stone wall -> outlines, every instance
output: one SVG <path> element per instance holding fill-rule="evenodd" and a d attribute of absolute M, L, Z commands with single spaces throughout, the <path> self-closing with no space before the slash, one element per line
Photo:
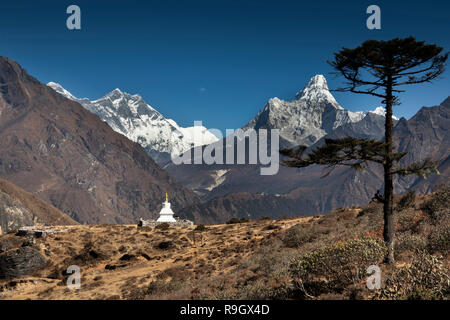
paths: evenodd
<path fill-rule="evenodd" d="M 163 223 L 167 223 L 168 222 L 158 222 L 155 220 L 148 220 L 140 219 L 138 223 L 138 226 L 142 226 L 143 227 L 147 226 L 154 227 L 158 225 Z M 192 221 L 188 220 L 177 220 L 176 222 L 172 222 L 168 223 L 168 224 L 172 226 L 185 227 L 190 227 L 194 225 L 194 224 Z"/>

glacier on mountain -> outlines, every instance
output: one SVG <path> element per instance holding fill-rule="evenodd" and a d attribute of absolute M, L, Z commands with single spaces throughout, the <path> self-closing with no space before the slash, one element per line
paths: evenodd
<path fill-rule="evenodd" d="M 294 100 L 288 101 L 282 100 L 276 97 L 269 100 L 262 110 L 248 123 L 243 128 L 244 130 L 265 128 L 266 129 L 279 129 L 282 140 L 279 144 L 283 147 L 291 147 L 299 145 L 303 145 L 310 146 L 328 133 L 347 123 L 355 123 L 360 121 L 369 113 L 361 111 L 355 112 L 347 110 L 340 106 L 329 90 L 326 79 L 323 75 L 315 75 L 310 80 L 303 90 L 299 91 L 296 95 Z M 379 107 L 373 111 L 370 111 L 384 116 L 383 110 Z"/>
<path fill-rule="evenodd" d="M 119 89 L 115 89 L 101 98 L 93 101 L 86 98 L 79 99 L 55 82 L 49 82 L 47 85 L 59 93 L 70 99 L 78 102 L 85 108 L 98 116 L 102 120 L 108 123 L 113 130 L 122 134 L 131 140 L 140 144 L 145 148 L 148 154 L 154 158 L 154 160 L 161 164 L 169 159 L 171 155 L 177 155 L 183 153 L 191 148 L 212 143 L 219 139 L 204 126 L 182 127 L 177 124 L 174 120 L 166 118 L 154 108 L 145 102 L 141 96 L 137 94 L 132 95 L 122 91 Z M 160 156 L 164 154 L 167 156 Z"/>
<path fill-rule="evenodd" d="M 384 107 L 380 106 L 378 107 L 374 110 L 372 111 L 368 111 L 371 113 L 377 114 L 382 116 L 384 117 L 386 113 L 386 109 Z M 399 120 L 399 118 L 398 118 L 393 115 L 392 118 L 395 120 Z"/>
<path fill-rule="evenodd" d="M 219 141 L 217 137 L 204 126 L 181 127 L 173 119 L 167 119 L 155 109 L 144 101 L 140 95 L 136 94 L 132 95 L 117 89 L 96 100 L 92 101 L 86 98 L 79 99 L 55 82 L 49 82 L 48 86 L 68 98 L 76 101 L 108 123 L 112 129 L 126 136 L 131 140 L 141 144 L 155 161 L 164 166 L 170 161 L 171 156 L 179 155 L 195 147 L 206 145 Z M 249 129 L 279 129 L 281 148 L 303 145 L 310 146 L 326 135 L 342 125 L 349 123 L 357 123 L 366 117 L 369 113 L 385 116 L 385 109 L 381 107 L 365 112 L 361 111 L 353 112 L 345 109 L 338 103 L 329 90 L 327 82 L 323 75 L 314 75 L 302 91 L 298 91 L 294 100 L 286 101 L 275 97 L 269 100 L 256 116 L 241 129 L 245 131 Z"/>

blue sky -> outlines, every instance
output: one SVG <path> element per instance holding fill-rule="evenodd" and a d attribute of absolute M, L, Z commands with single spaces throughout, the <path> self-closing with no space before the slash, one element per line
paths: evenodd
<path fill-rule="evenodd" d="M 331 75 L 331 67 L 326 63 L 340 47 L 354 47 L 369 39 L 387 39 L 410 36 L 443 46 L 445 51 L 450 51 L 449 1 L 263 1 L 259 0 L 249 1 L 194 0 L 186 1 L 81 1 L 77 0 L 33 1 L 14 0 L 0 3 L 0 55 L 12 57 L 41 82 L 57 81 L 78 97 L 98 98 L 117 87 L 129 93 L 138 93 L 165 116 L 185 126 L 193 125 L 193 120 L 202 120 L 206 126 L 220 129 L 241 127 L 255 115 L 272 96 L 291 100 L 314 74 L 325 74 L 330 88 L 337 88 L 342 80 Z M 450 95 L 450 69 L 436 83 L 409 87 L 401 97 L 402 105 L 395 107 L 394 114 L 410 118 L 420 107 L 436 105 Z M 381 104 L 377 98 L 349 93 L 333 93 L 342 106 L 353 111 L 373 109 Z M 72 4 L 80 5 L 82 15 L 82 30 L 71 31 L 66 28 L 66 8 Z M 366 7 L 374 3 L 381 7 L 382 30 L 367 30 L 366 25 Z"/>

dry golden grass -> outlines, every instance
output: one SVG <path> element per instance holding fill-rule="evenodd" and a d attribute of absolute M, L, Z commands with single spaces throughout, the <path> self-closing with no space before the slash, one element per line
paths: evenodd
<path fill-rule="evenodd" d="M 176 277 L 191 280 L 213 277 L 230 272 L 236 265 L 260 247 L 263 239 L 270 235 L 300 223 L 306 223 L 313 218 L 298 218 L 284 221 L 253 221 L 241 224 L 207 226 L 205 231 L 194 231 L 195 227 L 188 228 L 172 227 L 168 230 L 160 230 L 146 227 L 142 228 L 131 225 L 99 225 L 54 227 L 69 230 L 35 240 L 40 251 L 49 261 L 49 265 L 34 275 L 12 280 L 0 280 L 0 299 L 116 299 L 139 298 L 135 296 L 139 289 L 146 290 L 153 281 L 169 281 Z M 82 269 L 81 290 L 69 290 L 66 285 L 67 277 L 65 270 L 71 265 L 77 265 Z M 6 241 L 10 238 L 21 238 L 13 234 L 1 236 L 0 241 Z M 167 249 L 160 249 L 162 242 L 171 243 Z M 273 228 L 266 228 L 270 225 L 277 226 Z"/>
<path fill-rule="evenodd" d="M 240 223 L 185 228 L 171 227 L 167 230 L 126 225 L 55 226 L 68 231 L 36 239 L 35 245 L 48 260 L 50 264 L 32 276 L 0 281 L 0 299 L 370 299 L 374 298 L 389 299 L 441 299 L 450 295 L 450 231 L 449 198 L 440 192 L 408 201 L 397 207 L 395 214 L 396 230 L 396 265 L 382 264 L 382 231 L 383 219 L 382 204 L 375 202 L 361 208 L 339 208 L 326 215 L 288 219 L 272 220 L 263 219 Z M 377 263 L 383 271 L 384 291 L 374 292 L 366 289 L 364 272 L 367 264 Z M 81 289 L 72 291 L 67 288 L 65 271 L 69 265 L 79 265 L 82 273 Z M 17 247 L 28 239 L 12 234 L 0 236 L 0 252 L 6 244 Z M 430 200 L 434 204 L 431 213 L 422 209 Z M 315 265 L 334 269 L 332 273 L 320 271 Z M 400 285 L 406 290 L 393 290 Z M 298 286 L 300 278 L 304 288 Z M 435 216 L 436 209 L 441 213 Z"/>

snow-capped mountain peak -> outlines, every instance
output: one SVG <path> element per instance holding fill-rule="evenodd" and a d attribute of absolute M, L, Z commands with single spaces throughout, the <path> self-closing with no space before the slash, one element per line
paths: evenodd
<path fill-rule="evenodd" d="M 279 129 L 283 147 L 287 147 L 299 145 L 310 145 L 326 134 L 343 124 L 350 122 L 355 122 L 360 120 L 364 117 L 364 113 L 357 113 L 345 110 L 341 107 L 330 92 L 324 75 L 316 75 L 311 78 L 306 86 L 296 94 L 296 99 L 289 101 L 285 101 L 278 98 L 274 98 L 270 99 L 262 110 L 258 113 L 256 117 L 247 124 L 244 129 L 252 128 L 257 129 L 262 128 Z"/>
<path fill-rule="evenodd" d="M 326 78 L 322 75 L 315 75 L 310 79 L 308 83 L 303 90 L 299 91 L 296 95 L 296 100 L 303 100 L 311 102 L 313 104 L 317 104 L 323 102 L 327 102 L 331 104 L 336 108 L 342 110 L 343 109 L 337 102 L 329 90 Z"/>
<path fill-rule="evenodd" d="M 329 90 L 326 79 L 323 75 L 315 75 L 310 79 L 308 83 L 304 88 L 303 90 L 299 91 L 295 96 L 299 99 L 303 97 L 303 96 L 307 96 L 309 92 L 314 91 L 320 91 L 324 90 L 329 91 Z"/>
<path fill-rule="evenodd" d="M 85 108 L 98 116 L 102 120 L 107 122 L 112 129 L 124 135 L 133 141 L 137 142 L 142 145 L 153 159 L 161 164 L 165 163 L 169 159 L 169 155 L 178 155 L 188 150 L 193 146 L 199 146 L 212 143 L 219 139 L 204 126 L 185 127 L 180 127 L 173 119 L 167 119 L 155 109 L 144 101 L 140 95 L 136 94 L 131 95 L 117 88 L 107 94 L 98 100 L 78 99 L 60 85 L 53 82 L 47 84 L 59 93 L 70 99 L 78 102 Z"/>
<path fill-rule="evenodd" d="M 323 88 L 327 90 L 328 90 L 327 82 L 325 77 L 323 75 L 319 74 L 314 76 L 310 79 L 310 80 L 307 85 L 308 88 L 315 87 Z"/>
<path fill-rule="evenodd" d="M 60 94 L 72 100 L 77 100 L 78 98 L 74 96 L 68 91 L 61 86 L 60 84 L 53 82 L 49 82 L 47 85 Z"/>
<path fill-rule="evenodd" d="M 112 101 L 120 100 L 125 98 L 125 95 L 120 89 L 116 88 L 101 98 L 96 100 L 91 101 L 94 102 L 95 102 L 106 99 L 110 99 Z M 128 95 L 130 94 L 125 94 Z"/>
<path fill-rule="evenodd" d="M 378 106 L 375 110 L 371 111 L 368 112 L 376 114 L 378 115 L 385 116 L 386 112 L 386 109 L 384 107 L 380 106 L 379 107 Z M 393 115 L 392 118 L 395 120 L 399 120 L 399 118 L 398 118 Z"/>

